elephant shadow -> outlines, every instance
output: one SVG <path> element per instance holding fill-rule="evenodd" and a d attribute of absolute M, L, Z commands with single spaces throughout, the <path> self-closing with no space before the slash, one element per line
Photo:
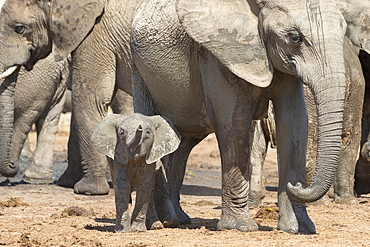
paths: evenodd
<path fill-rule="evenodd" d="M 204 229 L 210 231 L 219 231 L 217 228 L 217 224 L 219 220 L 220 219 L 213 219 L 195 218 L 191 218 L 191 224 L 187 224 L 181 225 L 178 227 L 181 229 Z M 267 226 L 263 226 L 259 224 L 258 225 L 258 230 L 261 231 L 273 231 L 274 228 Z"/>
<path fill-rule="evenodd" d="M 207 219 L 201 218 L 195 217 L 197 218 L 191 218 L 191 224 L 187 224 L 181 225 L 177 228 L 182 229 L 204 229 L 207 231 L 218 231 L 217 228 L 217 224 L 219 220 L 220 219 Z M 103 218 L 97 218 L 96 217 L 95 222 L 99 223 L 112 224 L 110 225 L 99 225 L 93 226 L 89 224 L 84 227 L 87 230 L 94 230 L 102 232 L 115 232 L 115 219 Z M 261 231 L 273 231 L 274 228 L 267 226 L 263 226 L 259 224 L 258 225 L 258 230 Z"/>
<path fill-rule="evenodd" d="M 184 184 L 182 185 L 181 194 L 186 195 L 206 196 L 221 196 L 221 189 L 217 188 L 208 187 L 204 186 L 192 185 L 184 185 Z"/>
<path fill-rule="evenodd" d="M 100 223 L 111 224 L 109 225 L 93 225 L 89 224 L 84 227 L 87 230 L 94 230 L 102 232 L 115 232 L 115 219 L 103 218 L 95 218 L 95 222 Z"/>

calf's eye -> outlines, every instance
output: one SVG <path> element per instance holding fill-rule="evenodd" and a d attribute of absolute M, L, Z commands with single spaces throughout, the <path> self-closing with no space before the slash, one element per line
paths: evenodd
<path fill-rule="evenodd" d="M 17 25 L 14 27 L 14 31 L 19 34 L 23 34 L 25 32 L 26 28 L 24 25 Z"/>

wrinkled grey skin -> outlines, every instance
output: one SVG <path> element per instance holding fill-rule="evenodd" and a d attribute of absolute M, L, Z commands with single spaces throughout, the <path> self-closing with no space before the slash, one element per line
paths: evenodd
<path fill-rule="evenodd" d="M 128 116 L 117 114 L 112 114 L 104 118 L 92 135 L 92 141 L 97 150 L 108 157 L 115 192 L 116 214 L 116 225 L 115 230 L 123 232 L 138 231 L 146 231 L 146 229 L 158 229 L 163 227 L 156 214 L 155 207 L 152 194 L 155 186 L 155 171 L 162 168 L 161 158 L 176 150 L 180 142 L 180 136 L 167 120 L 159 116 L 154 116 L 148 117 L 138 113 Z M 131 191 L 136 188 L 136 201 L 131 220 L 129 209 L 129 205 L 131 197 Z M 149 210 L 147 219 L 147 211 L 150 206 Z"/>
<path fill-rule="evenodd" d="M 360 58 L 365 78 L 366 84 L 365 96 L 363 109 L 362 124 L 362 133 L 361 144 L 360 157 L 356 164 L 355 181 L 355 192 L 357 195 L 366 194 L 370 193 L 370 54 L 362 50 L 360 52 Z"/>
<path fill-rule="evenodd" d="M 346 74 L 346 96 L 345 101 L 341 151 L 340 154 L 338 167 L 333 185 L 333 192 L 334 202 L 341 204 L 347 204 L 351 205 L 358 204 L 354 191 L 355 166 L 359 156 L 361 133 L 361 124 L 364 90 L 365 92 L 365 82 L 362 68 L 359 57 L 359 49 L 354 46 L 348 39 L 345 39 L 344 47 Z M 252 152 L 256 154 L 256 160 L 252 165 L 252 169 L 255 173 L 255 181 L 251 180 L 250 206 L 258 206 L 265 195 L 265 190 L 262 173 L 263 165 L 269 142 L 274 146 L 276 136 L 273 111 L 272 107 L 270 107 L 268 118 L 258 123 L 260 127 L 256 129 L 255 136 L 259 137 L 253 144 Z M 306 158 L 307 162 L 306 166 L 308 174 L 308 183 L 311 180 L 316 163 L 317 135 L 317 116 L 313 96 L 306 86 L 305 88 L 305 95 L 308 112 L 309 126 L 307 152 Z M 329 198 L 325 197 L 314 204 L 325 203 Z"/>
<path fill-rule="evenodd" d="M 335 3 L 331 1 L 234 1 L 166 0 L 155 1 L 147 0 L 137 12 L 133 23 L 131 46 L 135 63 L 133 81 L 134 110 L 145 115 L 160 114 L 170 119 L 182 136 L 180 148 L 170 155 L 166 166 L 171 194 L 177 216 L 181 223 L 189 222 L 190 218 L 180 207 L 180 190 L 184 175 L 186 162 L 191 149 L 211 132 L 215 132 L 218 140 L 222 163 L 222 213 L 217 229 L 237 229 L 241 231 L 253 231 L 258 229 L 257 225 L 251 218 L 248 211 L 251 149 L 253 138 L 252 120 L 261 119 L 267 115 L 268 103 L 271 98 L 275 109 L 279 163 L 279 216 L 278 228 L 288 232 L 316 232 L 315 228 L 306 211 L 304 203 L 318 200 L 328 191 L 334 179 L 340 150 L 345 92 L 345 73 L 343 55 L 343 42 L 346 25 Z M 307 137 L 307 116 L 303 92 L 303 84 L 307 85 L 315 95 L 319 126 L 318 154 L 316 170 L 312 183 L 305 189 L 302 185 L 305 181 L 305 160 Z M 261 40 L 266 50 L 259 44 Z"/>
<path fill-rule="evenodd" d="M 356 165 L 355 180 L 355 191 L 357 195 L 370 193 L 370 137 L 370 119 L 370 66 L 370 35 L 369 31 L 370 21 L 370 1 L 366 1 L 364 0 L 360 1 L 346 0 L 348 1 L 338 2 L 338 5 L 341 9 L 345 18 L 348 23 L 348 27 L 347 34 L 353 44 L 360 48 L 359 57 L 361 62 L 366 83 L 364 103 L 363 107 L 362 126 L 362 133 L 360 157 Z M 347 4 L 343 2 L 354 3 L 352 4 Z"/>
<path fill-rule="evenodd" d="M 0 173 L 2 176 L 9 177 L 15 176 L 19 170 L 19 158 L 28 133 L 29 133 L 33 124 L 37 123 L 38 141 L 31 165 L 25 172 L 25 176 L 30 179 L 46 180 L 50 182 L 52 177 L 53 146 L 57 130 L 57 126 L 60 116 L 64 100 L 64 94 L 69 78 L 70 65 L 66 58 L 59 62 L 54 62 L 54 56 L 49 56 L 38 63 L 33 71 L 29 72 L 22 68 L 12 75 L 12 79 L 7 78 L 0 81 L 2 82 L 11 81 L 16 84 L 14 99 L 8 100 L 3 100 L 2 108 L 7 109 L 9 114 L 1 114 L 2 121 L 9 118 L 8 125 L 2 125 L 0 132 L 4 131 L 8 141 L 1 141 L 0 149 L 5 151 L 1 152 Z M 1 97 L 7 96 L 6 92 L 0 96 Z M 4 2 L 0 1 L 0 9 Z"/>
<path fill-rule="evenodd" d="M 45 57 L 53 50 L 55 59 L 59 60 L 71 53 L 73 64 L 72 100 L 73 104 L 70 136 L 68 146 L 68 166 L 65 172 L 58 180 L 59 185 L 67 187 L 73 187 L 75 192 L 89 195 L 108 194 L 109 188 L 106 178 L 106 157 L 100 153 L 94 152 L 90 138 L 98 123 L 106 116 L 108 107 L 117 88 L 131 93 L 131 55 L 129 47 L 129 32 L 133 15 L 141 1 L 97 0 L 8 0 L 4 3 L 0 24 L 0 73 L 14 66 L 23 65 L 30 69 L 40 58 Z"/>
<path fill-rule="evenodd" d="M 53 149 L 59 121 L 63 108 L 67 86 L 70 82 L 70 62 L 66 59 L 59 62 L 55 62 L 53 56 L 49 56 L 41 60 L 37 63 L 32 71 L 27 71 L 21 67 L 16 83 L 15 100 L 15 104 L 14 108 L 15 112 L 14 126 L 12 143 L 10 155 L 10 160 L 18 162 L 24 144 L 33 124 L 36 123 L 37 139 L 37 144 L 32 158 L 32 162 L 23 175 L 29 180 L 33 180 L 49 182 L 52 180 Z"/>

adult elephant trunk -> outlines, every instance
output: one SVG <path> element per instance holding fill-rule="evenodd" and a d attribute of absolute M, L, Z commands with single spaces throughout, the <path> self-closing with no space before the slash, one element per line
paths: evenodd
<path fill-rule="evenodd" d="M 14 97 L 15 83 L 12 79 L 13 75 L 4 80 L 0 87 L 0 141 L 0 174 L 5 177 L 14 177 L 18 172 L 20 168 L 18 162 L 13 162 L 9 160 L 9 156 L 11 147 L 12 135 L 13 131 L 14 113 Z"/>
<path fill-rule="evenodd" d="M 334 180 L 339 158 L 341 146 L 342 127 L 344 104 L 346 88 L 346 83 L 343 50 L 343 37 L 339 37 L 340 30 L 329 22 L 324 23 L 330 23 L 320 27 L 316 33 L 313 47 L 320 47 L 310 51 L 318 58 L 314 68 L 300 70 L 307 72 L 298 73 L 303 82 L 309 87 L 313 94 L 316 106 L 318 129 L 317 158 L 315 168 L 315 172 L 311 183 L 305 189 L 299 182 L 294 186 L 288 182 L 288 192 L 297 200 L 303 202 L 312 202 L 317 200 L 324 196 L 331 186 Z M 324 11 L 334 12 L 335 10 L 328 9 Z"/>

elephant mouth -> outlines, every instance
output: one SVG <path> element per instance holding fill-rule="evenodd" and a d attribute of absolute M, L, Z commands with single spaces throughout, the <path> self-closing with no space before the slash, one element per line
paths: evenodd
<path fill-rule="evenodd" d="M 131 158 L 138 158 L 140 155 L 140 145 L 138 145 L 134 147 L 129 147 L 128 149 L 128 153 Z"/>

